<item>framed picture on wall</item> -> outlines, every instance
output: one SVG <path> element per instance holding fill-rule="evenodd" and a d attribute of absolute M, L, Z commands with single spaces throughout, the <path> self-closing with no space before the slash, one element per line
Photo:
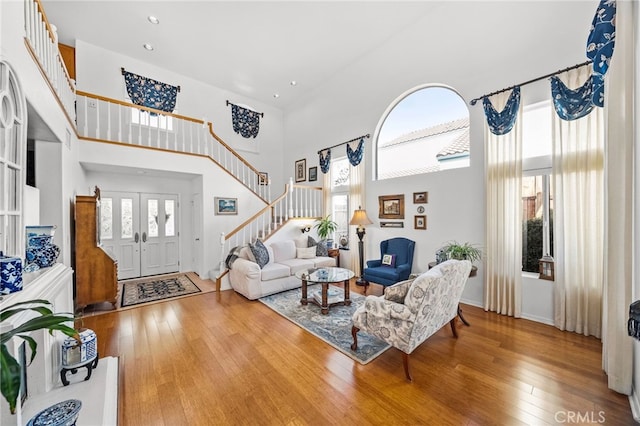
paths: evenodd
<path fill-rule="evenodd" d="M 237 204 L 237 198 L 216 197 L 214 198 L 215 206 L 215 215 L 238 215 Z"/>
<path fill-rule="evenodd" d="M 415 215 L 414 218 L 414 228 L 418 230 L 426 230 L 427 226 L 426 225 L 427 218 L 426 215 Z"/>
<path fill-rule="evenodd" d="M 404 219 L 404 194 L 397 195 L 379 196 L 379 219 Z"/>
<path fill-rule="evenodd" d="M 413 203 L 415 204 L 428 203 L 428 192 L 414 192 L 413 195 Z"/>
<path fill-rule="evenodd" d="M 317 181 L 317 166 L 315 166 L 309 168 L 309 180 L 310 182 L 315 181 Z"/>
<path fill-rule="evenodd" d="M 297 160 L 295 163 L 295 181 L 298 182 L 302 182 L 306 181 L 306 159 L 300 159 L 302 160 Z"/>

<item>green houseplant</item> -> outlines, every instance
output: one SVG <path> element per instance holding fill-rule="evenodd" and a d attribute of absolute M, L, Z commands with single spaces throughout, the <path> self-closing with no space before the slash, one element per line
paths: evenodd
<path fill-rule="evenodd" d="M 318 235 L 321 239 L 327 240 L 338 228 L 338 224 L 334 221 L 330 219 L 331 214 L 325 217 L 317 220 L 314 227 L 317 231 Z"/>
<path fill-rule="evenodd" d="M 21 382 L 21 374 L 19 362 L 8 350 L 7 344 L 14 336 L 26 341 L 30 347 L 31 355 L 29 363 L 33 361 L 36 355 L 37 343 L 28 333 L 36 330 L 47 329 L 51 335 L 55 329 L 66 335 L 78 339 L 77 330 L 63 323 L 73 321 L 74 317 L 70 314 L 55 314 L 48 306 L 52 303 L 43 299 L 35 299 L 10 305 L 0 310 L 0 323 L 15 315 L 28 311 L 33 311 L 37 315 L 17 327 L 0 334 L 0 389 L 3 396 L 9 404 L 11 413 L 15 414 L 17 400 Z"/>
<path fill-rule="evenodd" d="M 452 241 L 445 244 L 442 248 L 446 255 L 448 259 L 467 260 L 471 262 L 480 261 L 482 258 L 482 250 L 479 248 L 471 244 L 466 242 L 462 244 L 455 241 Z"/>

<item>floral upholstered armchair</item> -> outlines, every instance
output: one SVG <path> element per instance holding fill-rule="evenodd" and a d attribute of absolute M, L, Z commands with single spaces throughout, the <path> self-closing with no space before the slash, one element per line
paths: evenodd
<path fill-rule="evenodd" d="M 438 265 L 414 279 L 401 282 L 386 288 L 383 296 L 367 296 L 364 304 L 356 310 L 352 318 L 352 333 L 353 339 L 352 350 L 357 350 L 357 332 L 362 331 L 375 336 L 403 352 L 404 369 L 407 380 L 412 381 L 409 369 L 409 356 L 415 348 L 449 322 L 454 336 L 457 337 L 455 321 L 458 311 L 458 305 L 472 266 L 469 261 L 449 260 Z"/>

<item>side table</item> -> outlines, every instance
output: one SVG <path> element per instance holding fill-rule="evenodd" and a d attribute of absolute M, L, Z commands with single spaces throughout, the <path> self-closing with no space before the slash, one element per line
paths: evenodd
<path fill-rule="evenodd" d="M 329 249 L 328 250 L 328 256 L 333 258 L 336 259 L 336 267 L 340 267 L 340 249 L 338 248 L 331 248 Z"/>

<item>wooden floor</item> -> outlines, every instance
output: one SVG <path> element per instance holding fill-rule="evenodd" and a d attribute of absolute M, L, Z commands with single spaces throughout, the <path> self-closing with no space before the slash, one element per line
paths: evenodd
<path fill-rule="evenodd" d="M 350 425 L 382 424 L 387 425 L 531 425 L 583 423 L 621 425 L 634 425 L 627 397 L 609 390 L 601 366 L 601 343 L 597 339 L 559 331 L 552 327 L 521 319 L 517 320 L 463 305 L 464 314 L 471 327 L 458 323 L 459 339 L 454 339 L 447 325 L 413 352 L 411 359 L 414 383 L 405 382 L 400 351 L 391 348 L 368 365 L 361 365 L 274 312 L 258 301 L 249 301 L 232 291 L 205 293 L 132 309 L 85 317 L 83 325 L 97 331 L 100 356 L 120 356 L 120 425 Z M 373 285 L 368 294 L 381 294 L 381 288 Z"/>

